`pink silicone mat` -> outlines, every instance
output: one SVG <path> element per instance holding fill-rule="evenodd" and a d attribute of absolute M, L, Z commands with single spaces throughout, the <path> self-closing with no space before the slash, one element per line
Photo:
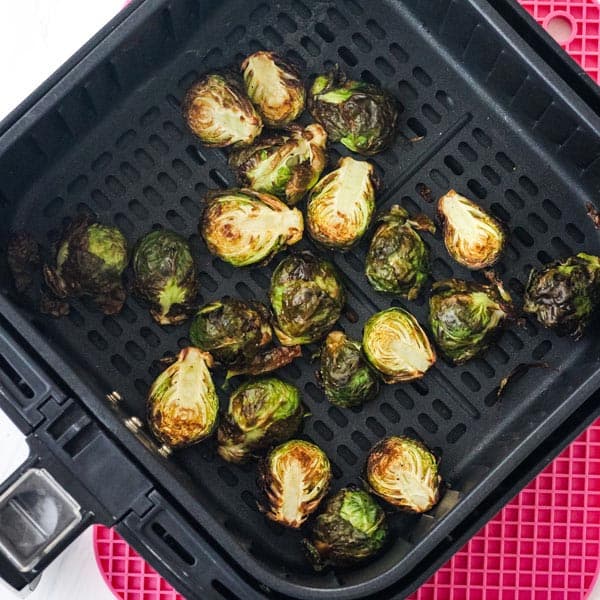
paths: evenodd
<path fill-rule="evenodd" d="M 410 600 L 579 600 L 587 597 L 597 578 L 600 562 L 600 418 L 572 444 L 412 596 Z M 596 82 L 600 82 L 600 4 L 594 0 L 549 0 L 527 1 L 521 0 L 521 4 L 551 33 Z M 97 525 L 94 531 L 94 543 L 97 562 L 104 579 L 117 597 L 123 600 L 185 600 L 112 530 Z"/>

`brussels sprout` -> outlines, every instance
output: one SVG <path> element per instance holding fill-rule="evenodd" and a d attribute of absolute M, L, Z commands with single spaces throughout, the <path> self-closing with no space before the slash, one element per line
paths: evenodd
<path fill-rule="evenodd" d="M 510 296 L 497 280 L 493 286 L 453 279 L 434 283 L 429 303 L 429 324 L 435 341 L 443 354 L 455 364 L 462 364 L 484 351 L 489 345 L 504 323 L 516 314 Z"/>
<path fill-rule="evenodd" d="M 273 52 L 259 51 L 249 56 L 243 61 L 241 68 L 248 96 L 257 109 L 266 124 L 272 127 L 279 127 L 287 125 L 300 116 L 304 109 L 306 93 L 299 73 L 293 65 Z"/>
<path fill-rule="evenodd" d="M 150 304 L 150 314 L 160 325 L 171 325 L 179 323 L 188 318 L 197 294 L 196 270 L 189 244 L 186 239 L 173 231 L 157 230 L 147 234 L 139 240 L 133 254 L 134 288 L 136 295 Z"/>
<path fill-rule="evenodd" d="M 122 274 L 128 263 L 128 248 L 126 239 L 118 228 L 101 224 L 86 216 L 80 216 L 67 226 L 59 243 L 54 266 L 44 265 L 44 278 L 49 288 L 57 298 L 62 299 L 90 296 L 104 314 L 116 314 L 122 309 L 126 295 L 122 280 Z"/>
<path fill-rule="evenodd" d="M 294 359 L 302 356 L 302 351 L 299 345 L 287 347 L 278 346 L 270 348 L 262 351 L 244 364 L 238 364 L 228 369 L 227 374 L 227 379 L 236 376 L 245 374 L 248 375 L 259 375 L 271 372 L 290 364 Z"/>
<path fill-rule="evenodd" d="M 331 403 L 344 407 L 351 407 L 360 405 L 375 398 L 379 390 L 379 378 L 370 366 L 364 359 L 359 342 L 348 339 L 346 335 L 339 331 L 329 333 L 321 350 L 320 357 L 321 363 L 318 378 L 324 390 L 325 395 Z"/>
<path fill-rule="evenodd" d="M 386 149 L 391 145 L 397 133 L 398 111 L 397 102 L 393 96 L 379 87 L 365 82 L 350 80 L 337 68 L 330 72 L 316 77 L 310 90 L 308 104 L 309 110 L 314 119 L 323 125 L 331 141 L 335 142 L 339 141 L 352 151 L 364 155 L 373 155 Z"/>
<path fill-rule="evenodd" d="M 571 335 L 576 338 L 580 337 L 590 322 L 592 315 L 600 305 L 600 257 L 583 253 L 578 254 L 549 264 L 539 271 L 532 269 L 525 296 L 524 311 L 535 315 L 542 325 L 553 329 L 563 335 Z"/>
<path fill-rule="evenodd" d="M 365 324 L 363 336 L 363 349 L 370 364 L 380 372 L 386 383 L 396 383 L 421 378 L 425 373 L 436 361 L 436 355 L 426 334 L 413 315 L 403 309 L 394 307 L 372 315 Z"/>
<path fill-rule="evenodd" d="M 388 531 L 385 513 L 370 494 L 352 485 L 340 490 L 328 499 L 323 511 L 316 517 L 311 533 L 310 540 L 306 539 L 303 542 L 309 560 L 318 572 L 326 566 L 345 567 L 365 562 L 377 554 L 385 543 Z"/>
<path fill-rule="evenodd" d="M 285 258 L 277 267 L 272 276 L 270 288 L 270 299 L 275 318 L 274 330 L 281 343 L 287 346 L 298 344 L 306 344 L 319 340 L 331 329 L 339 318 L 345 302 L 345 292 L 339 274 L 331 263 L 308 252 L 303 252 Z"/>
<path fill-rule="evenodd" d="M 416 440 L 405 437 L 399 437 L 391 436 L 380 441 L 371 450 L 367 459 L 366 474 L 368 483 L 374 493 L 393 505 L 411 512 L 423 513 L 429 510 L 439 501 L 441 478 L 438 473 L 438 464 L 432 453 L 421 443 Z"/>
<path fill-rule="evenodd" d="M 209 369 L 213 366 L 212 355 L 191 347 L 182 349 L 176 361 L 157 377 L 149 391 L 147 401 L 148 423 L 155 436 L 162 442 L 174 448 L 185 447 L 201 441 L 211 434 L 217 423 L 219 403 L 214 384 Z"/>
<path fill-rule="evenodd" d="M 259 303 L 249 303 L 229 297 L 225 297 L 221 300 L 210 303 L 199 309 L 190 327 L 190 339 L 193 345 L 203 350 L 211 353 L 216 360 L 225 365 L 245 365 L 272 341 L 272 330 L 269 320 L 270 316 L 267 308 Z"/>
<path fill-rule="evenodd" d="M 451 190 L 440 199 L 438 205 L 438 212 L 444 228 L 444 239 L 446 248 L 453 259 L 460 264 L 472 270 L 482 269 L 493 266 L 500 258 L 505 246 L 507 238 L 504 228 L 497 220 L 475 203 L 459 194 L 455 190 Z"/>
<path fill-rule="evenodd" d="M 278 252 L 300 241 L 303 233 L 303 217 L 299 210 L 290 208 L 274 196 L 260 193 L 247 189 L 234 189 L 209 193 L 206 200 L 207 204 L 200 222 L 200 232 L 210 252 L 234 266 L 238 267 L 267 262 Z"/>
<path fill-rule="evenodd" d="M 260 464 L 258 485 L 264 495 L 265 502 L 259 506 L 269 519 L 283 525 L 293 528 L 299 528 L 316 509 L 328 490 L 331 478 L 331 469 L 328 457 L 317 445 L 301 440 L 291 440 L 273 449 Z"/>
<path fill-rule="evenodd" d="M 365 161 L 358 161 L 345 156 L 339 162 L 336 170 L 329 173 L 318 182 L 311 192 L 307 207 L 307 228 L 312 238 L 321 245 L 332 249 L 347 250 L 358 242 L 370 225 L 375 206 L 375 197 L 378 184 L 373 165 Z"/>
<path fill-rule="evenodd" d="M 410 300 L 416 299 L 429 274 L 429 250 L 416 230 L 423 230 L 433 234 L 436 228 L 433 222 L 424 215 L 419 215 L 411 219 L 408 214 L 401 206 L 395 205 L 378 219 L 381 224 L 374 234 L 366 259 L 366 276 L 373 288 L 378 291 L 396 294 Z"/>
<path fill-rule="evenodd" d="M 235 390 L 230 398 L 228 412 L 223 418 L 218 430 L 218 452 L 221 457 L 229 462 L 240 463 L 247 461 L 256 452 L 289 439 L 299 430 L 304 412 L 300 399 L 300 392 L 296 387 L 276 378 L 272 377 L 247 382 Z"/>
<path fill-rule="evenodd" d="M 262 120 L 252 104 L 245 94 L 242 83 L 239 78 L 230 73 L 215 73 L 205 75 L 188 90 L 184 99 L 182 107 L 184 117 L 190 129 L 206 146 L 213 147 L 240 146 L 251 144 L 254 140 L 261 133 L 263 126 Z"/>
<path fill-rule="evenodd" d="M 229 164 L 236 173 L 239 183 L 257 191 L 272 194 L 283 200 L 289 205 L 295 205 L 316 183 L 326 165 L 326 149 L 327 135 L 324 129 L 318 124 L 311 124 L 304 128 L 293 124 L 285 131 L 261 136 L 252 146 L 234 151 L 229 157 Z"/>

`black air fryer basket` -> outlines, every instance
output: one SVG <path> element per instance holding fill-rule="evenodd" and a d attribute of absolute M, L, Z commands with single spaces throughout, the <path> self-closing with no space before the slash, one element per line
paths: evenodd
<path fill-rule="evenodd" d="M 385 184 L 378 208 L 398 202 L 410 211 L 434 215 L 434 199 L 453 188 L 479 202 L 509 226 L 510 244 L 498 271 L 516 297 L 521 295 L 530 269 L 583 250 L 600 255 L 600 239 L 584 207 L 600 190 L 600 99 L 594 87 L 511 0 L 219 0 L 148 0 L 131 5 L 0 126 L 0 224 L 2 241 L 11 230 L 28 229 L 45 246 L 55 241 L 64 221 L 78 213 L 96 214 L 102 222 L 118 224 L 131 243 L 154 226 L 165 226 L 188 236 L 198 259 L 202 302 L 228 295 L 265 301 L 272 266 L 236 270 L 209 255 L 196 230 L 206 190 L 234 184 L 223 151 L 203 148 L 184 126 L 179 105 L 187 87 L 203 72 L 229 64 L 260 48 L 272 49 L 297 61 L 308 75 L 337 63 L 354 78 L 380 82 L 401 100 L 401 134 L 393 149 L 374 158 Z M 3 263 L 0 273 L 0 403 L 29 438 L 31 457 L 0 489 L 0 573 L 17 589 L 34 579 L 57 553 L 93 521 L 113 526 L 188 598 L 400 598 L 411 592 L 599 413 L 600 349 L 596 326 L 577 343 L 544 330 L 534 320 L 505 332 L 484 357 L 454 368 L 440 360 L 421 382 L 385 387 L 378 400 L 358 409 L 341 410 L 325 402 L 307 355 L 280 373 L 300 388 L 311 411 L 302 435 L 320 445 L 333 461 L 334 489 L 359 480 L 368 448 L 385 435 L 406 434 L 423 439 L 441 458 L 441 473 L 448 487 L 440 504 L 427 515 L 390 514 L 390 547 L 365 567 L 315 574 L 303 556 L 298 534 L 270 524 L 256 509 L 255 467 L 228 465 L 216 456 L 212 441 L 165 457 L 145 429 L 144 406 L 148 386 L 161 369 L 159 358 L 188 344 L 186 327 L 160 328 L 131 296 L 119 316 L 104 316 L 85 302 L 76 303 L 67 317 L 57 320 L 45 317 L 15 294 Z M 373 292 L 363 276 L 365 242 L 352 252 L 332 256 L 348 284 L 350 312 L 339 324 L 354 337 L 360 337 L 362 323 L 374 312 L 400 303 Z M 431 240 L 434 278 L 473 276 L 449 259 L 439 236 Z M 519 365 L 542 361 L 554 368 L 531 371 L 497 397 L 498 382 Z M 422 323 L 427 319 L 424 300 L 406 304 Z M 49 505 L 56 520 L 44 519 Z"/>

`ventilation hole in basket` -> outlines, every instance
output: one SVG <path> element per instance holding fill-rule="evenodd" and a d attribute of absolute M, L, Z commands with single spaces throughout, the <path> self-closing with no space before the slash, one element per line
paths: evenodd
<path fill-rule="evenodd" d="M 132 369 L 128 362 L 119 354 L 115 354 L 110 358 L 111 363 L 120 374 L 124 375 L 128 375 Z"/>
<path fill-rule="evenodd" d="M 338 50 L 338 54 L 343 61 L 350 66 L 355 66 L 358 62 L 358 60 L 354 54 L 345 46 L 341 46 Z"/>
<path fill-rule="evenodd" d="M 286 53 L 286 58 L 289 60 L 301 70 L 306 69 L 307 64 L 304 58 L 300 54 L 293 50 L 288 50 Z"/>
<path fill-rule="evenodd" d="M 148 368 L 148 372 L 152 379 L 156 379 L 157 376 L 164 370 L 164 366 L 162 365 L 160 361 L 156 360 L 152 361 L 152 362 Z"/>
<path fill-rule="evenodd" d="M 64 199 L 60 197 L 56 197 L 47 204 L 43 209 L 43 215 L 47 218 L 51 218 L 55 216 L 60 213 L 64 205 Z"/>
<path fill-rule="evenodd" d="M 459 152 L 470 162 L 474 162 L 478 159 L 478 155 L 474 149 L 466 142 L 461 142 L 458 147 Z"/>
<path fill-rule="evenodd" d="M 460 162 L 457 159 L 450 155 L 449 155 L 444 158 L 444 162 L 449 169 L 456 175 L 460 176 L 464 173 L 464 169 Z"/>
<path fill-rule="evenodd" d="M 430 433 L 436 433 L 438 429 L 438 425 L 425 413 L 418 414 L 418 421 L 423 428 Z"/>
<path fill-rule="evenodd" d="M 408 82 L 402 79 L 398 84 L 399 92 L 401 98 L 406 100 L 410 102 L 418 97 L 418 93 L 416 89 Z"/>
<path fill-rule="evenodd" d="M 407 410 L 411 410 L 415 407 L 415 403 L 413 399 L 403 390 L 397 390 L 394 392 L 394 396 L 401 406 Z"/>
<path fill-rule="evenodd" d="M 541 264 L 545 265 L 551 262 L 553 259 L 546 251 L 542 250 L 537 253 L 537 257 Z"/>
<path fill-rule="evenodd" d="M 147 210 L 138 200 L 133 200 L 128 203 L 128 207 L 130 211 L 138 219 L 142 220 L 147 218 L 149 214 Z"/>
<path fill-rule="evenodd" d="M 375 64 L 378 69 L 386 76 L 391 77 L 395 73 L 395 69 L 385 58 L 381 57 L 377 57 L 375 60 Z"/>
<path fill-rule="evenodd" d="M 562 257 L 569 256 L 573 254 L 572 248 L 566 244 L 563 240 L 557 237 L 553 237 L 551 240 L 551 244 L 553 248 L 558 252 L 556 253 Z"/>
<path fill-rule="evenodd" d="M 379 407 L 380 412 L 387 421 L 393 424 L 400 422 L 400 415 L 391 405 L 387 403 L 382 403 Z"/>
<path fill-rule="evenodd" d="M 501 205 L 497 203 L 493 203 L 490 208 L 493 215 L 501 221 L 507 223 L 510 221 L 511 217 L 510 213 Z"/>
<path fill-rule="evenodd" d="M 436 124 L 440 122 L 442 117 L 430 104 L 424 104 L 421 110 L 424 116 L 432 123 Z"/>
<path fill-rule="evenodd" d="M 311 382 L 307 382 L 304 387 L 306 392 L 314 401 L 319 403 L 323 402 L 323 393 L 315 384 Z"/>
<path fill-rule="evenodd" d="M 102 324 L 103 326 L 109 334 L 115 337 L 119 337 L 122 334 L 123 330 L 122 328 L 113 317 L 109 316 L 105 316 L 102 320 Z"/>
<path fill-rule="evenodd" d="M 180 203 L 181 207 L 185 210 L 185 212 L 194 217 L 197 217 L 201 211 L 200 207 L 195 201 L 188 197 L 185 196 L 180 199 Z"/>
<path fill-rule="evenodd" d="M 495 369 L 485 360 L 481 358 L 476 358 L 472 363 L 475 368 L 480 373 L 484 376 L 488 378 L 493 378 L 495 375 Z"/>
<path fill-rule="evenodd" d="M 256 295 L 252 289 L 244 282 L 238 282 L 235 286 L 237 293 L 245 300 L 251 302 L 256 300 Z"/>
<path fill-rule="evenodd" d="M 222 189 L 225 189 L 229 187 L 229 184 L 227 179 L 219 170 L 215 169 L 210 169 L 209 175 L 212 181 L 218 186 Z"/>
<path fill-rule="evenodd" d="M 532 358 L 535 360 L 540 360 L 544 358 L 548 354 L 552 348 L 552 343 L 548 340 L 543 341 L 534 348 L 532 352 Z"/>
<path fill-rule="evenodd" d="M 234 267 L 228 263 L 226 263 L 216 258 L 212 262 L 213 267 L 223 278 L 227 279 L 231 278 L 234 272 Z"/>
<path fill-rule="evenodd" d="M 220 466 L 217 470 L 218 475 L 224 483 L 230 487 L 236 486 L 239 482 L 238 478 L 229 467 L 225 466 Z"/>
<path fill-rule="evenodd" d="M 475 128 L 472 133 L 473 137 L 479 145 L 485 148 L 488 148 L 492 146 L 492 140 L 483 130 L 479 128 Z"/>
<path fill-rule="evenodd" d="M 330 407 L 328 411 L 329 417 L 340 427 L 345 427 L 348 423 L 348 419 L 345 414 L 340 411 L 337 407 Z"/>
<path fill-rule="evenodd" d="M 106 350 L 108 347 L 108 343 L 105 339 L 99 332 L 95 330 L 90 330 L 87 335 L 90 342 L 98 349 L 102 351 Z"/>
<path fill-rule="evenodd" d="M 154 134 L 149 137 L 149 143 L 152 148 L 159 154 L 165 154 L 168 152 L 169 148 L 162 138 L 155 134 Z"/>
<path fill-rule="evenodd" d="M 511 242 L 507 242 L 505 249 L 505 255 L 507 259 L 514 261 L 518 260 L 520 257 L 520 253 L 517 249 Z"/>
<path fill-rule="evenodd" d="M 280 46 L 284 41 L 282 36 L 271 26 L 268 26 L 263 29 L 263 33 L 272 46 Z"/>
<path fill-rule="evenodd" d="M 551 217 L 556 220 L 560 219 L 562 215 L 562 211 L 551 201 L 549 199 L 545 199 L 542 204 L 542 206 L 546 213 Z"/>
<path fill-rule="evenodd" d="M 109 192 L 113 195 L 117 196 L 121 196 L 125 193 L 126 189 L 120 181 L 116 177 L 112 176 L 108 176 L 105 180 L 105 183 Z"/>
<path fill-rule="evenodd" d="M 432 402 L 432 407 L 437 414 L 445 420 L 450 420 L 453 414 L 451 410 L 445 403 L 438 399 L 437 399 Z"/>
<path fill-rule="evenodd" d="M 149 388 L 150 387 L 147 382 L 140 378 L 136 378 L 134 381 L 134 386 L 136 390 L 141 397 L 146 398 Z"/>
<path fill-rule="evenodd" d="M 456 443 L 465 433 L 467 429 L 463 423 L 459 423 L 452 429 L 448 433 L 446 437 L 446 441 L 451 444 Z"/>
<path fill-rule="evenodd" d="M 387 430 L 373 417 L 368 417 L 365 422 L 367 428 L 378 438 L 385 436 Z"/>
<path fill-rule="evenodd" d="M 257 269 L 253 269 L 250 273 L 250 275 L 254 282 L 260 287 L 265 290 L 268 290 L 270 285 L 270 281 L 267 275 L 265 275 L 262 271 Z"/>
<path fill-rule="evenodd" d="M 114 217 L 114 222 L 124 233 L 131 234 L 134 232 L 135 228 L 134 224 L 132 222 L 125 214 L 121 213 L 117 213 Z"/>
<path fill-rule="evenodd" d="M 240 495 L 242 500 L 246 505 L 249 508 L 255 512 L 260 512 L 257 505 L 257 501 L 254 495 L 248 490 L 243 490 Z"/>
<path fill-rule="evenodd" d="M 408 126 L 416 136 L 421 137 L 425 137 L 427 134 L 427 130 L 422 123 L 415 118 L 410 118 L 406 121 Z"/>
<path fill-rule="evenodd" d="M 134 130 L 130 129 L 124 133 L 117 139 L 115 143 L 116 147 L 122 150 L 128 147 L 135 139 L 137 134 Z"/>
<path fill-rule="evenodd" d="M 488 181 L 494 185 L 499 185 L 502 181 L 500 176 L 491 166 L 485 165 L 481 170 L 482 174 Z"/>
<path fill-rule="evenodd" d="M 101 191 L 96 189 L 91 192 L 91 197 L 93 202 L 100 210 L 105 210 L 111 207 L 111 203 L 107 196 Z"/>
<path fill-rule="evenodd" d="M 452 277 L 453 273 L 453 269 L 440 257 L 434 259 L 432 263 L 432 273 L 437 281 L 438 280 L 446 279 Z"/>
<path fill-rule="evenodd" d="M 568 223 L 565 229 L 568 236 L 577 243 L 582 244 L 585 240 L 585 235 L 574 223 Z"/>
<path fill-rule="evenodd" d="M 179 89 L 186 90 L 199 79 L 199 75 L 197 71 L 191 70 L 183 75 L 178 81 L 177 85 Z"/>
<path fill-rule="evenodd" d="M 433 82 L 432 78 L 428 74 L 423 68 L 419 67 L 415 67 L 412 72 L 416 80 L 423 85 L 427 87 L 431 85 Z"/>
<path fill-rule="evenodd" d="M 291 4 L 293 9 L 301 18 L 306 19 L 310 18 L 312 14 L 310 10 L 304 3 L 299 0 L 292 0 Z"/>
<path fill-rule="evenodd" d="M 186 152 L 191 159 L 199 166 L 203 166 L 206 162 L 206 158 L 196 146 L 191 145 L 186 148 Z"/>
<path fill-rule="evenodd" d="M 103 152 L 92 162 L 91 167 L 93 171 L 98 172 L 106 169 L 112 160 L 112 154 L 108 152 Z"/>
<path fill-rule="evenodd" d="M 139 165 L 143 169 L 150 169 L 155 165 L 155 161 L 153 159 L 144 149 L 139 148 L 134 152 L 134 156 Z"/>
<path fill-rule="evenodd" d="M 346 7 L 352 14 L 357 16 L 362 15 L 364 11 L 362 6 L 357 2 L 354 0 L 344 0 L 344 3 Z"/>
<path fill-rule="evenodd" d="M 461 374 L 461 379 L 463 383 L 469 390 L 473 392 L 477 392 L 481 389 L 481 385 L 473 375 L 466 371 Z"/>
<path fill-rule="evenodd" d="M 218 288 L 218 284 L 207 272 L 201 272 L 198 274 L 198 278 L 201 288 L 206 288 L 210 292 L 215 292 Z"/>
<path fill-rule="evenodd" d="M 506 199 L 514 208 L 521 209 L 525 206 L 525 202 L 517 192 L 512 189 L 507 189 L 504 194 Z"/>
<path fill-rule="evenodd" d="M 172 163 L 172 167 L 179 177 L 186 180 L 192 176 L 192 173 L 188 166 L 182 161 L 179 159 L 175 159 Z"/>
<path fill-rule="evenodd" d="M 160 111 L 158 107 L 154 106 L 149 109 L 140 117 L 139 121 L 141 126 L 145 127 L 157 120 L 160 115 Z"/>
<path fill-rule="evenodd" d="M 146 359 L 146 354 L 142 348 L 138 344 L 133 341 L 128 341 L 125 345 L 125 349 L 127 352 L 134 360 L 141 361 Z"/>
<path fill-rule="evenodd" d="M 514 162 L 503 152 L 498 152 L 495 157 L 497 161 L 500 165 L 506 172 L 511 173 L 516 170 L 516 166 Z"/>
<path fill-rule="evenodd" d="M 344 444 L 340 444 L 337 449 L 337 453 L 342 459 L 347 464 L 351 466 L 356 464 L 359 458 Z"/>
<path fill-rule="evenodd" d="M 234 45 L 241 41 L 245 35 L 246 31 L 245 27 L 241 25 L 237 25 L 235 28 L 225 35 L 225 40 L 228 45 Z"/>
<path fill-rule="evenodd" d="M 422 437 L 414 428 L 410 427 L 406 427 L 403 432 L 405 436 L 415 439 L 420 442 L 424 443 L 424 441 Z"/>
<path fill-rule="evenodd" d="M 131 324 L 137 321 L 137 316 L 135 312 L 126 304 L 127 305 L 124 305 L 120 314 L 120 317 L 128 323 Z"/>
<path fill-rule="evenodd" d="M 443 189 L 447 189 L 451 183 L 449 181 L 443 173 L 437 169 L 432 169 L 429 173 L 431 180 L 439 187 Z"/>
<path fill-rule="evenodd" d="M 513 232 L 515 236 L 519 241 L 523 245 L 526 247 L 530 247 L 534 245 L 534 240 L 530 234 L 526 230 L 519 226 L 514 229 Z"/>
<path fill-rule="evenodd" d="M 525 192 L 532 196 L 536 196 L 539 192 L 538 188 L 533 182 L 533 181 L 526 176 L 521 176 L 519 179 L 519 183 Z"/>
<path fill-rule="evenodd" d="M 438 90 L 435 95 L 435 97 L 439 104 L 449 112 L 453 111 L 454 105 L 454 101 L 446 92 L 442 90 Z"/>
<path fill-rule="evenodd" d="M 429 389 L 427 385 L 424 381 L 420 380 L 418 380 L 410 383 L 411 387 L 421 396 L 425 396 L 429 393 Z"/>
<path fill-rule="evenodd" d="M 546 223 L 535 213 L 530 213 L 528 216 L 528 224 L 539 233 L 544 233 L 548 231 L 548 227 Z"/>
<path fill-rule="evenodd" d="M 169 94 L 166 96 L 166 100 L 170 107 L 172 108 L 176 111 L 179 112 L 181 108 L 181 103 L 179 99 L 175 96 L 173 94 Z"/>
<path fill-rule="evenodd" d="M 140 335 L 144 340 L 148 346 L 153 347 L 157 347 L 160 343 L 160 339 L 150 328 L 146 327 L 142 327 L 140 330 Z"/>
<path fill-rule="evenodd" d="M 324 23 L 319 22 L 314 26 L 315 31 L 325 42 L 330 43 L 335 40 L 335 35 L 331 31 Z"/>
<path fill-rule="evenodd" d="M 168 192 L 173 192 L 177 189 L 177 185 L 175 181 L 165 172 L 158 173 L 157 179 L 158 183 L 162 186 L 162 188 Z"/>
<path fill-rule="evenodd" d="M 181 230 L 185 229 L 187 223 L 185 219 L 174 210 L 169 210 L 166 214 L 166 218 L 169 223 L 174 229 Z"/>
<path fill-rule="evenodd" d="M 502 336 L 502 342 L 506 344 L 511 351 L 517 352 L 523 349 L 524 345 L 523 341 L 513 332 L 507 329 Z M 490 351 L 488 355 L 496 357 L 496 353 L 501 353 L 501 362 L 507 363 L 509 359 L 509 355 L 505 353 L 502 349 L 497 346 L 493 346 Z"/>
<path fill-rule="evenodd" d="M 480 199 L 485 199 L 487 196 L 487 192 L 486 187 L 482 186 L 480 182 L 474 179 L 470 179 L 467 183 L 468 188 Z"/>
<path fill-rule="evenodd" d="M 122 176 L 127 179 L 131 182 L 135 182 L 140 179 L 140 175 L 139 171 L 132 166 L 129 162 L 124 162 L 120 164 L 119 170 Z"/>
<path fill-rule="evenodd" d="M 364 452 L 367 452 L 371 447 L 371 442 L 359 431 L 354 431 L 351 436 L 351 438 L 358 448 Z"/>
<path fill-rule="evenodd" d="M 294 33 L 298 29 L 297 25 L 294 20 L 284 13 L 279 13 L 277 16 L 277 24 L 280 29 L 287 33 Z"/>
<path fill-rule="evenodd" d="M 148 186 L 143 189 L 143 194 L 145 198 L 151 205 L 155 206 L 159 206 L 164 203 L 164 199 L 161 195 L 155 188 Z"/>

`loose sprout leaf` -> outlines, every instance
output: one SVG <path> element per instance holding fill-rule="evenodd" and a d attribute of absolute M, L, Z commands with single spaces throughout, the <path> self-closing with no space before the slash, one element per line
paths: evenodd
<path fill-rule="evenodd" d="M 507 386 L 523 376 L 531 369 L 537 368 L 552 369 L 552 368 L 547 362 L 533 362 L 531 363 L 522 363 L 516 366 L 507 376 L 503 377 L 499 385 L 496 390 L 496 397 L 499 398 L 505 393 Z"/>
<path fill-rule="evenodd" d="M 596 229 L 600 229 L 600 212 L 590 201 L 586 205 L 587 216 L 591 219 Z"/>

